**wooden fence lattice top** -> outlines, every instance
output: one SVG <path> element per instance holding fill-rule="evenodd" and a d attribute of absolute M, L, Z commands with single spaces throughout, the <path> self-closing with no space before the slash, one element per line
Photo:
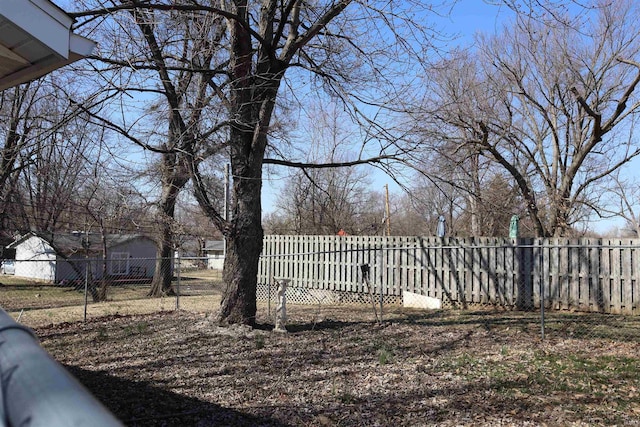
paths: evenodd
<path fill-rule="evenodd" d="M 447 305 L 464 307 L 474 304 L 496 304 L 526 308 L 539 307 L 543 299 L 546 306 L 554 309 L 616 313 L 639 314 L 640 239 L 529 239 L 350 236 L 293 236 L 267 235 L 264 240 L 263 254 L 260 261 L 258 280 L 262 284 L 279 277 L 290 279 L 293 286 L 327 290 L 362 293 L 367 291 L 360 266 L 368 264 L 370 268 L 370 281 L 378 293 L 400 296 L 405 291 L 440 299 Z"/>

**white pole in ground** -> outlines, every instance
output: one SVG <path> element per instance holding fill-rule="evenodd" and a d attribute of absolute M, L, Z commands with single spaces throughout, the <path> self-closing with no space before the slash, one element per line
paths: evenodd
<path fill-rule="evenodd" d="M 286 327 L 287 318 L 286 313 L 286 290 L 290 279 L 277 279 L 277 303 L 275 321 L 275 325 L 274 332 L 287 332 Z"/>

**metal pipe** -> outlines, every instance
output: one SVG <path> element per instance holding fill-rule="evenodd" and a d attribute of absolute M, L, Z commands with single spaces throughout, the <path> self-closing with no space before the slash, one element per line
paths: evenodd
<path fill-rule="evenodd" d="M 180 296 L 181 274 L 181 255 L 178 249 L 177 251 L 176 249 L 175 256 L 177 263 L 177 273 L 176 294 L 176 311 L 180 310 Z"/>
<path fill-rule="evenodd" d="M 36 337 L 30 329 L 14 321 L 4 310 L 0 309 L 0 426 L 60 427 L 67 426 L 122 426 L 123 424 L 100 403 L 70 374 L 40 346 Z"/>

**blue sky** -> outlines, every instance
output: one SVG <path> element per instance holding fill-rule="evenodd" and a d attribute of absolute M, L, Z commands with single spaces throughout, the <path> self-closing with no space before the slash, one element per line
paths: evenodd
<path fill-rule="evenodd" d="M 438 28 L 453 38 L 450 44 L 454 46 L 467 46 L 473 43 L 473 37 L 476 32 L 492 33 L 500 28 L 501 22 L 509 13 L 508 8 L 488 4 L 481 0 L 461 0 L 456 3 L 448 17 L 439 17 L 434 15 L 434 21 Z M 263 185 L 263 215 L 274 211 L 277 197 L 286 179 L 279 176 L 265 174 Z M 382 192 L 385 185 L 389 185 L 389 190 L 392 195 L 401 194 L 402 189 L 390 178 L 377 168 L 368 167 L 373 182 L 371 190 Z M 281 169 L 277 171 L 284 175 L 288 172 Z"/>

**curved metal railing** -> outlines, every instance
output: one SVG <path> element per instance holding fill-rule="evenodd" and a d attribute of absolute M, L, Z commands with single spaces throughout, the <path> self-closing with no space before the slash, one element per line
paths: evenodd
<path fill-rule="evenodd" d="M 30 329 L 14 321 L 4 310 L 0 309 L 0 427 L 15 427 L 20 426 L 41 427 L 94 426 L 123 426 L 120 422 L 100 403 L 70 374 L 40 346 L 36 337 Z"/>

